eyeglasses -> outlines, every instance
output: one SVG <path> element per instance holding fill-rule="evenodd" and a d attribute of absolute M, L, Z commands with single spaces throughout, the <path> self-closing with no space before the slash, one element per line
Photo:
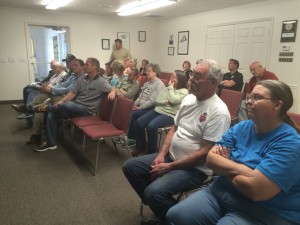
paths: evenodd
<path fill-rule="evenodd" d="M 251 103 L 261 100 L 267 100 L 274 101 L 274 100 L 270 98 L 266 98 L 262 96 L 257 94 L 252 94 L 254 95 L 250 95 L 246 97 L 246 102 L 251 101 L 249 102 L 253 102 Z"/>
<path fill-rule="evenodd" d="M 189 76 L 190 78 L 194 78 L 194 80 L 198 81 L 202 79 L 204 79 L 204 75 L 201 73 L 193 71 L 193 73 L 190 73 Z"/>

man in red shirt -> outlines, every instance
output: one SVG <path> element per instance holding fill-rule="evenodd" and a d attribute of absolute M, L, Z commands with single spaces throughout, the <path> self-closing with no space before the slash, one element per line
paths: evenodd
<path fill-rule="evenodd" d="M 250 80 L 247 86 L 246 95 L 246 96 L 250 95 L 254 87 L 258 81 L 263 80 L 278 80 L 278 78 L 274 73 L 269 71 L 264 68 L 263 67 L 261 63 L 257 61 L 254 62 L 249 65 L 250 72 L 254 75 L 253 76 Z M 248 118 L 247 112 L 246 109 L 246 104 L 245 100 L 243 100 L 240 107 L 240 111 L 238 117 L 238 121 L 247 120 Z"/>
<path fill-rule="evenodd" d="M 253 75 L 253 76 L 250 80 L 247 87 L 247 95 L 251 93 L 254 87 L 258 81 L 263 80 L 269 80 L 267 79 L 274 80 L 278 80 L 277 76 L 272 72 L 268 71 L 264 68 L 263 67 L 260 62 L 254 61 L 256 62 L 251 63 L 249 67 L 250 71 Z"/>

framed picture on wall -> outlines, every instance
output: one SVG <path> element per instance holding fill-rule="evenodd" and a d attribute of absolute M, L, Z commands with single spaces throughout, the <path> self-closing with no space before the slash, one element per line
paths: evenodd
<path fill-rule="evenodd" d="M 177 54 L 180 55 L 188 55 L 189 45 L 189 31 L 182 31 L 178 32 L 178 45 Z"/>
<path fill-rule="evenodd" d="M 281 38 L 280 42 L 295 42 L 296 39 L 297 25 L 298 20 L 289 20 L 287 21 L 283 21 L 282 24 Z"/>
<path fill-rule="evenodd" d="M 117 38 L 122 40 L 122 47 L 123 47 L 129 50 L 130 48 L 130 34 L 126 32 L 117 32 Z"/>
<path fill-rule="evenodd" d="M 110 50 L 110 39 L 101 39 L 102 45 L 102 50 Z"/>
<path fill-rule="evenodd" d="M 168 47 L 168 55 L 174 55 L 174 47 Z"/>
<path fill-rule="evenodd" d="M 139 42 L 146 42 L 146 31 L 139 31 L 138 34 Z"/>

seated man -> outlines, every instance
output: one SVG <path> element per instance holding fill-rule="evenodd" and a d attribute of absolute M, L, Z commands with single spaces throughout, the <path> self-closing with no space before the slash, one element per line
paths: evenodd
<path fill-rule="evenodd" d="M 57 84 L 60 84 L 64 79 L 65 76 L 67 76 L 67 72 L 66 74 L 67 69 L 64 64 L 60 63 L 56 63 L 54 66 L 54 71 L 55 73 L 49 81 L 48 83 L 44 84 L 38 88 L 39 92 L 40 93 L 36 96 L 34 98 L 31 103 L 26 107 L 31 110 L 33 107 L 41 103 L 50 97 L 50 93 L 47 91 L 50 90 Z"/>
<path fill-rule="evenodd" d="M 51 88 L 47 86 L 43 88 L 43 92 L 48 93 L 50 97 L 50 104 L 54 104 L 61 100 L 62 98 L 72 90 L 75 84 L 80 77 L 84 76 L 84 68 L 85 64 L 83 60 L 79 59 L 76 59 L 72 61 L 72 63 L 68 66 L 70 70 L 71 71 L 72 71 L 71 75 L 66 78 L 68 79 L 64 81 L 59 83 Z M 40 143 L 41 139 L 42 130 L 43 130 L 44 119 L 44 115 L 43 111 L 46 111 L 46 109 L 49 103 L 49 102 L 44 102 L 36 106 L 39 112 L 34 114 L 33 125 L 32 130 L 32 134 L 30 138 L 26 143 L 27 144 L 35 144 Z"/>
<path fill-rule="evenodd" d="M 256 61 L 252 63 L 251 63 L 249 67 L 250 72 L 253 74 L 253 75 L 249 82 L 247 86 L 246 95 L 246 97 L 250 95 L 253 90 L 256 83 L 260 81 L 261 80 L 269 80 L 267 79 L 274 80 L 278 80 L 277 76 L 272 72 L 269 71 L 264 68 L 260 62 Z M 248 120 L 249 118 L 247 112 L 245 99 L 241 103 L 240 110 L 238 116 L 238 121 Z"/>
<path fill-rule="evenodd" d="M 139 90 L 140 89 L 140 85 L 138 81 L 137 80 L 139 73 L 137 69 L 129 69 L 128 72 L 128 77 L 124 77 L 119 83 L 116 88 L 116 91 L 117 95 L 120 95 L 133 100 Z"/>
<path fill-rule="evenodd" d="M 55 104 L 51 108 L 49 105 L 46 125 L 46 129 L 47 141 L 42 142 L 42 144 L 34 150 L 39 151 L 46 151 L 50 149 L 57 149 L 57 123 L 60 118 L 65 118 L 82 116 L 86 116 L 96 114 L 100 103 L 102 98 L 106 93 L 111 92 L 107 97 L 112 100 L 115 98 L 115 93 L 112 88 L 104 78 L 99 76 L 98 72 L 100 65 L 99 61 L 95 58 L 88 58 L 86 61 L 86 71 L 87 75 L 78 80 L 72 91 L 67 94 L 64 98 Z"/>
<path fill-rule="evenodd" d="M 18 119 L 25 119 L 33 116 L 30 114 L 26 113 L 27 111 L 28 98 L 31 92 L 34 91 L 36 96 L 38 93 L 38 87 L 45 83 L 49 82 L 50 78 L 55 74 L 54 69 L 54 65 L 59 62 L 56 60 L 52 60 L 50 63 L 50 69 L 52 69 L 48 72 L 48 76 L 40 82 L 36 82 L 28 84 L 28 85 L 23 88 L 23 104 L 19 105 L 15 104 L 12 104 L 11 107 L 18 112 L 23 114 L 18 116 Z"/>
<path fill-rule="evenodd" d="M 208 175 L 212 175 L 212 171 L 206 167 L 206 157 L 209 151 L 213 146 L 215 142 L 219 141 L 230 125 L 230 115 L 226 105 L 216 94 L 216 89 L 222 77 L 221 69 L 215 61 L 211 60 L 203 60 L 195 67 L 190 79 L 190 94 L 183 99 L 181 106 L 174 119 L 174 126 L 169 132 L 159 153 L 155 153 L 130 159 L 125 162 L 123 168 L 123 172 L 132 186 L 144 203 L 148 205 L 160 221 L 164 221 L 167 211 L 177 203 L 173 196 L 174 194 L 196 188 L 207 179 Z M 141 224 L 148 224 L 145 221 Z"/>
<path fill-rule="evenodd" d="M 246 101 L 251 120 L 241 122 L 232 127 L 209 152 L 207 158 L 207 165 L 219 176 L 207 187 L 197 192 L 173 207 L 168 211 L 167 218 L 169 225 L 211 225 L 215 224 L 222 225 L 232 224 L 241 225 L 293 225 L 300 224 L 300 129 L 289 117 L 287 113 L 293 104 L 293 93 L 287 84 L 274 80 L 264 80 L 258 82 Z"/>
<path fill-rule="evenodd" d="M 239 61 L 234 59 L 230 59 L 228 64 L 228 68 L 229 72 L 224 74 L 223 77 L 222 81 L 221 81 L 219 86 L 220 90 L 220 92 L 222 88 L 237 91 L 242 91 L 243 85 L 243 75 L 239 72 L 238 71 L 239 65 Z"/>

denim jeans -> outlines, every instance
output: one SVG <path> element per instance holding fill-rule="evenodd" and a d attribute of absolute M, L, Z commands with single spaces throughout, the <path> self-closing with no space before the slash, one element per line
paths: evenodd
<path fill-rule="evenodd" d="M 136 110 L 132 111 L 131 115 L 131 119 L 128 132 L 128 137 L 129 139 L 133 139 L 136 140 L 136 120 L 140 117 L 144 115 L 146 113 L 152 109 L 142 109 L 140 110 Z"/>
<path fill-rule="evenodd" d="M 160 128 L 173 125 L 174 124 L 174 120 L 172 117 L 165 115 L 159 113 L 154 110 L 151 110 L 136 120 L 135 133 L 136 131 L 136 148 L 141 150 L 145 150 L 146 149 L 146 145 L 145 128 L 146 128 L 148 139 L 148 151 L 149 153 L 153 153 L 157 152 L 157 129 Z"/>
<path fill-rule="evenodd" d="M 65 103 L 61 105 L 60 105 L 55 109 L 50 106 L 49 105 L 48 111 L 46 127 L 47 127 L 47 138 L 48 144 L 52 146 L 57 144 L 56 138 L 57 134 L 57 125 L 58 119 L 65 118 L 74 117 L 87 116 L 92 114 L 83 106 L 70 101 L 69 101 Z"/>
<path fill-rule="evenodd" d="M 255 202 L 250 200 L 232 189 L 222 182 L 218 178 L 206 188 L 197 192 L 170 209 L 167 214 L 166 218 L 169 225 L 186 225 L 184 224 L 193 225 L 226 225 L 230 224 L 243 225 L 293 225 L 294 223 L 288 221 L 276 214 L 263 207 Z"/>
<path fill-rule="evenodd" d="M 174 199 L 173 195 L 183 191 L 191 190 L 199 186 L 207 177 L 204 173 L 194 168 L 184 169 L 177 169 L 169 172 L 153 180 L 150 177 L 151 165 L 154 159 L 157 157 L 158 153 L 153 153 L 155 154 L 151 154 L 130 159 L 125 162 L 123 166 L 123 171 L 129 182 L 137 193 L 144 203 L 148 205 L 151 209 L 160 219 L 165 220 L 165 216 L 168 210 L 178 202 Z M 170 162 L 173 160 L 167 155 L 164 162 Z"/>

